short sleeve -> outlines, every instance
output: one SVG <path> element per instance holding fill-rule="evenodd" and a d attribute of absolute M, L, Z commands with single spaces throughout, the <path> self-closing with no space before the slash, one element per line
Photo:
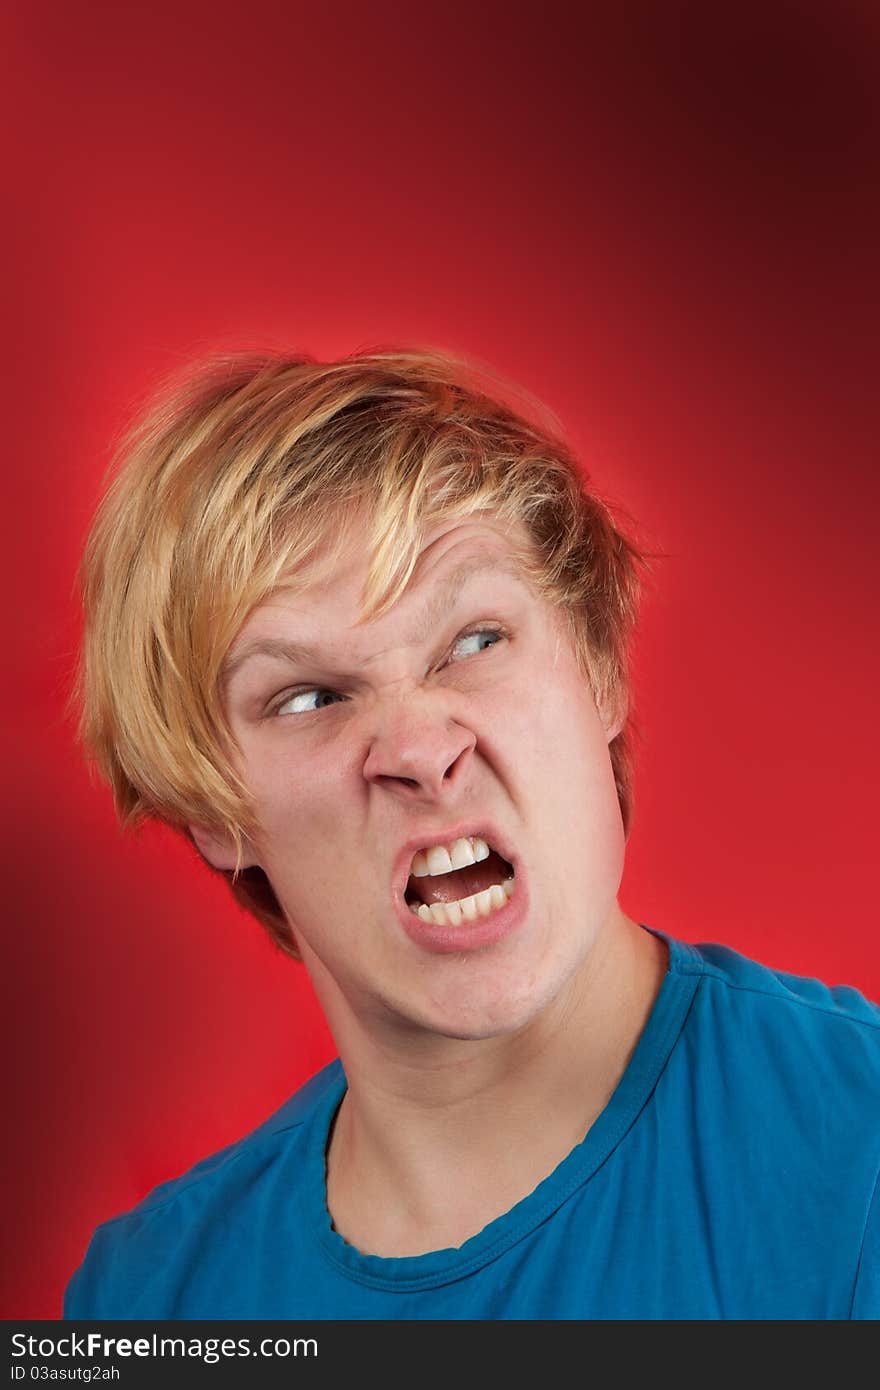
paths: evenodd
<path fill-rule="evenodd" d="M 873 1320 L 880 1318 L 880 1172 L 878 1172 L 869 1206 L 856 1276 L 850 1319 Z"/>

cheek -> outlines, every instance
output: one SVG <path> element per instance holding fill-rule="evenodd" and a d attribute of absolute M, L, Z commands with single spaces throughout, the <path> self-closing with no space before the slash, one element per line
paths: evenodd
<path fill-rule="evenodd" d="M 529 763 L 540 780 L 552 782 L 560 791 L 593 796 L 614 785 L 605 733 L 589 690 L 575 673 L 567 672 L 563 677 L 534 682 L 527 701 L 506 701 L 497 724 L 500 729 L 507 731 L 523 761 Z"/>
<path fill-rule="evenodd" d="M 582 873 L 592 881 L 606 873 L 613 878 L 622 872 L 624 839 L 621 815 L 606 736 L 590 692 L 575 672 L 565 678 L 547 682 L 538 692 L 527 719 L 518 721 L 517 734 L 522 755 L 519 760 L 530 822 L 552 858 L 565 862 L 568 881 Z"/>
<path fill-rule="evenodd" d="M 337 750 L 333 756 L 316 756 L 313 750 L 297 750 L 297 756 L 277 747 L 259 762 L 251 761 L 249 782 L 253 792 L 260 828 L 258 842 L 266 870 L 270 875 L 273 864 L 283 875 L 295 856 L 298 879 L 304 866 L 322 882 L 337 881 L 339 876 L 321 873 L 321 867 L 340 863 L 340 828 L 346 805 L 351 805 L 352 789 L 351 772 Z"/>

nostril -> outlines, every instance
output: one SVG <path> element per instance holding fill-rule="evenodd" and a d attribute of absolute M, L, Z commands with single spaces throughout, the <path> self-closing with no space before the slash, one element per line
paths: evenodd
<path fill-rule="evenodd" d="M 418 780 L 408 777 L 385 774 L 378 774 L 374 780 L 378 783 L 383 785 L 396 786 L 402 785 L 417 790 L 421 787 Z"/>

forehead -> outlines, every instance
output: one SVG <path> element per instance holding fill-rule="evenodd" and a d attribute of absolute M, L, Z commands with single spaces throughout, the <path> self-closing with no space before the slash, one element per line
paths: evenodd
<path fill-rule="evenodd" d="M 451 520 L 427 529 L 419 540 L 414 567 L 405 587 L 394 603 L 375 617 L 364 613 L 364 596 L 370 561 L 369 539 L 366 526 L 359 520 L 349 523 L 342 533 L 327 540 L 307 568 L 281 577 L 278 585 L 251 613 L 240 630 L 224 662 L 224 675 L 227 679 L 256 645 L 296 632 L 312 645 L 319 640 L 324 648 L 336 647 L 341 639 L 356 646 L 365 629 L 389 630 L 405 623 L 408 640 L 417 640 L 440 622 L 467 584 L 527 582 L 522 568 L 527 552 L 525 532 L 518 527 L 505 525 L 493 517 Z"/>
<path fill-rule="evenodd" d="M 411 574 L 397 601 L 402 604 L 436 583 L 447 582 L 454 572 L 462 581 L 468 574 L 480 570 L 521 576 L 526 537 L 518 528 L 506 527 L 496 518 L 480 516 L 453 520 L 427 529 L 418 540 Z M 339 591 L 358 587 L 360 594 L 366 581 L 370 557 L 368 553 L 366 536 L 362 533 L 348 536 L 330 578 Z"/>
<path fill-rule="evenodd" d="M 425 528 L 417 540 L 412 571 L 395 605 L 403 605 L 436 582 L 445 582 L 453 572 L 462 571 L 460 579 L 478 570 L 521 576 L 529 546 L 524 528 L 518 523 L 505 523 L 493 515 L 483 515 L 453 519 Z M 299 598 L 309 605 L 336 601 L 356 606 L 360 618 L 371 559 L 371 540 L 367 517 L 357 515 L 349 521 L 342 520 L 333 535 L 326 536 L 309 565 L 282 574 L 269 602 L 281 594 Z"/>

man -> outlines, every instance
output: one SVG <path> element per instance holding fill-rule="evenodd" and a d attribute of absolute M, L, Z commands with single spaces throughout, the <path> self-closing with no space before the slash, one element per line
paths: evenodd
<path fill-rule="evenodd" d="M 290 955 L 302 958 L 333 1032 L 340 1056 L 258 1129 L 99 1228 L 66 1296 L 72 1318 L 864 1318 L 880 1311 L 880 1205 L 874 1191 L 880 1153 L 880 1010 L 856 991 L 772 971 L 721 945 L 690 946 L 628 919 L 617 904 L 631 805 L 626 648 L 636 609 L 640 555 L 588 488 L 566 446 L 480 389 L 455 362 L 439 354 L 377 353 L 325 364 L 290 358 L 236 359 L 204 368 L 134 429 L 87 546 L 82 570 L 86 621 L 80 679 L 83 739 L 112 785 L 124 821 L 154 814 L 181 830 Z"/>

